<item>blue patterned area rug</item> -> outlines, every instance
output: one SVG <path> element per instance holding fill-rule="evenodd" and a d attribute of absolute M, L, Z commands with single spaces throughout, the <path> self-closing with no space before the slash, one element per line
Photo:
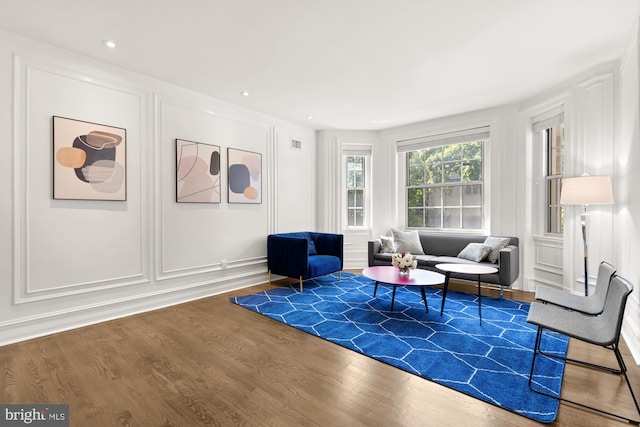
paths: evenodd
<path fill-rule="evenodd" d="M 304 292 L 300 293 L 296 284 L 231 299 L 234 303 L 311 334 L 484 401 L 543 423 L 554 422 L 559 404 L 557 400 L 529 391 L 528 380 L 536 332 L 536 328 L 526 322 L 529 304 L 510 300 L 482 297 L 482 326 L 479 322 L 477 296 L 448 291 L 443 317 L 439 315 L 443 290 L 425 287 L 429 309 L 427 314 L 418 288 L 397 287 L 394 310 L 390 312 L 391 286 L 381 284 L 374 299 L 374 282 L 364 276 L 343 272 L 341 281 L 335 274 L 304 281 Z M 539 387 L 559 396 L 565 363 L 556 359 L 538 357 L 534 379 Z M 566 355 L 569 340 L 561 335 L 549 333 L 543 336 L 543 349 L 560 355 Z"/>

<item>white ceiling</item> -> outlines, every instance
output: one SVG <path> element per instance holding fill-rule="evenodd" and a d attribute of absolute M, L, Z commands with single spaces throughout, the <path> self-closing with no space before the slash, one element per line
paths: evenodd
<path fill-rule="evenodd" d="M 600 63 L 619 58 L 637 19 L 640 0 L 159 0 L 0 0 L 0 28 L 98 59 L 221 99 L 316 129 L 381 129 L 482 108 L 514 103 L 530 97 Z M 115 50 L 106 49 L 101 41 L 112 38 L 119 44 Z"/>

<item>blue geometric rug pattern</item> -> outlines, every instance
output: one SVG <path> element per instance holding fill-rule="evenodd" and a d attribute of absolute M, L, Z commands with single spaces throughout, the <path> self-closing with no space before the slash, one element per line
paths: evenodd
<path fill-rule="evenodd" d="M 340 281 L 337 274 L 306 280 L 302 294 L 296 285 L 280 287 L 250 295 L 232 298 L 232 302 L 276 320 L 437 383 L 540 422 L 549 423 L 556 419 L 559 404 L 557 400 L 532 392 L 527 386 L 537 328 L 525 322 L 530 304 L 516 301 L 486 297 L 482 297 L 482 326 L 478 317 L 477 296 L 449 291 L 442 317 L 440 313 L 442 289 L 425 287 L 429 309 L 427 314 L 418 288 L 397 287 L 394 310 L 390 311 L 392 286 L 380 284 L 375 299 L 373 295 L 374 282 L 366 277 L 352 273 L 342 272 Z M 541 356 L 536 363 L 535 384 L 556 396 L 560 393 L 565 362 Z M 567 352 L 568 337 L 546 332 L 543 336 L 543 348 L 549 352 L 564 356 Z"/>

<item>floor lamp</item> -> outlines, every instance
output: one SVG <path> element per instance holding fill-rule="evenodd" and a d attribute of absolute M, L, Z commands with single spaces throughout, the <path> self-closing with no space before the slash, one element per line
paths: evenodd
<path fill-rule="evenodd" d="M 584 249 L 584 278 L 585 296 L 588 296 L 588 255 L 587 232 L 587 208 L 589 205 L 600 204 L 602 205 L 613 204 L 613 198 L 611 180 L 610 176 L 590 176 L 586 174 L 578 177 L 564 178 L 562 181 L 562 187 L 560 201 L 560 205 L 579 205 L 583 206 L 583 211 L 581 215 L 580 214 Z"/>

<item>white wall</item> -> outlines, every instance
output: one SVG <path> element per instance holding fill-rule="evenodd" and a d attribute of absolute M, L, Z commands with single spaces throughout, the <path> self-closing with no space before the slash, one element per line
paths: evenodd
<path fill-rule="evenodd" d="M 74 327 L 194 299 L 266 281 L 266 234 L 277 231 L 315 228 L 315 134 L 312 130 L 211 98 L 12 34 L 0 31 L 0 135 L 4 149 L 0 161 L 0 225 L 0 271 L 3 279 L 0 289 L 0 345 Z M 54 115 L 125 128 L 127 159 L 127 201 L 52 200 L 52 119 Z M 175 203 L 175 138 L 221 146 L 222 204 Z M 226 151 L 228 147 L 262 153 L 262 204 L 228 204 L 226 194 Z M 290 139 L 302 141 L 302 150 L 291 151 Z"/>
<path fill-rule="evenodd" d="M 614 229 L 612 237 L 616 254 L 616 260 L 620 274 L 632 282 L 635 288 L 627 303 L 623 333 L 626 342 L 630 347 L 637 363 L 640 364 L 640 264 L 638 260 L 637 242 L 640 241 L 640 193 L 637 186 L 640 181 L 640 170 L 637 165 L 640 160 L 640 100 L 639 40 L 638 27 L 635 28 L 621 62 L 619 90 L 619 128 L 617 133 L 614 160 L 615 178 L 614 195 L 616 203 Z"/>

